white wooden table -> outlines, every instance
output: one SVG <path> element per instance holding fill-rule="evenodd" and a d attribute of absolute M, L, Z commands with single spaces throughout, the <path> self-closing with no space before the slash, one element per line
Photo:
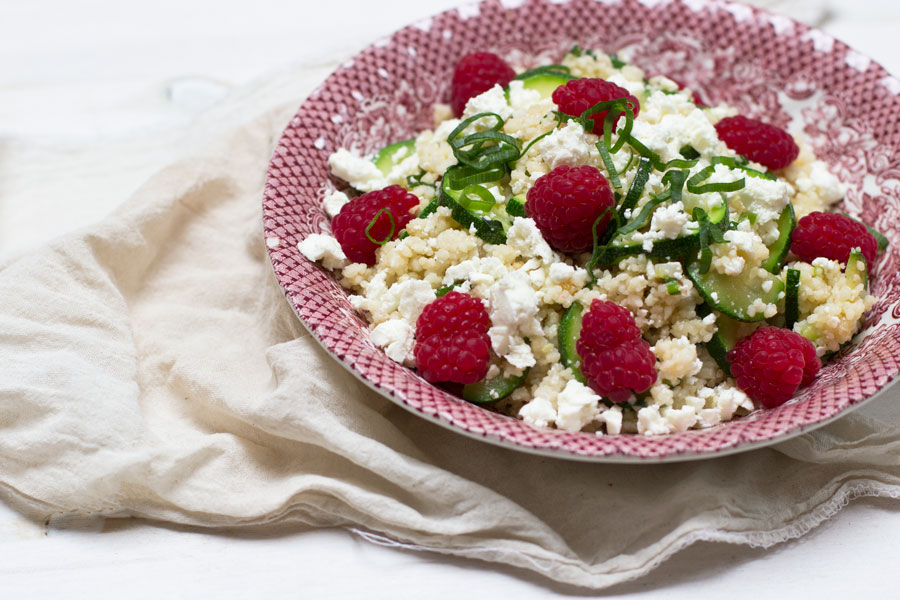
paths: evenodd
<path fill-rule="evenodd" d="M 282 2 L 275 0 L 156 0 L 139 5 L 108 0 L 5 2 L 0 12 L 0 238 L 0 255 L 23 251 L 68 230 L 97 221 L 150 174 L 174 158 L 170 140 L 232 89 L 294 62 L 322 75 L 361 47 L 403 25 L 457 4 L 454 0 L 407 0 L 376 4 L 360 0 L 331 0 L 325 3 Z M 514 597 L 523 599 L 580 594 L 518 571 L 480 563 L 375 546 L 341 530 L 214 533 L 121 520 L 85 520 L 36 525 L 0 504 L 0 598 L 384 598 Z M 865 591 L 876 597 L 897 597 L 896 540 L 900 538 L 900 503 L 883 500 L 859 500 L 802 539 L 767 550 L 702 543 L 679 554 L 648 577 L 612 591 L 644 598 L 856 597 Z M 778 2 L 759 2 L 814 23 L 900 74 L 900 6 L 881 0 Z M 122 139 L 146 139 L 135 159 L 111 170 L 103 166 Z M 90 206 L 59 206 L 67 185 L 97 190 Z M 66 159 L 57 180 L 43 176 L 41 161 Z M 897 408 L 876 402 L 861 409 L 872 414 L 898 414 Z M 32 223 L 51 207 L 56 215 L 39 230 Z M 13 205 L 10 198 L 30 199 Z"/>

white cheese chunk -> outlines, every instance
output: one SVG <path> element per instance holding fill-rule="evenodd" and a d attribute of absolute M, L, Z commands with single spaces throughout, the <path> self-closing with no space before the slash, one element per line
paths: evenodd
<path fill-rule="evenodd" d="M 384 349 L 387 356 L 393 361 L 410 366 L 414 366 L 415 361 L 413 352 L 415 343 L 414 329 L 406 319 L 391 319 L 378 325 L 372 330 L 370 338 L 375 345 Z"/>
<path fill-rule="evenodd" d="M 558 428 L 572 432 L 579 431 L 598 415 L 598 405 L 601 398 L 588 387 L 576 380 L 570 380 L 564 389 L 557 395 L 557 411 L 556 424 Z"/>
<path fill-rule="evenodd" d="M 314 233 L 309 235 L 303 240 L 298 243 L 298 250 L 308 259 L 315 262 L 320 262 L 324 267 L 332 270 L 344 267 L 347 263 L 347 258 L 336 238 L 327 234 Z"/>
<path fill-rule="evenodd" d="M 328 160 L 332 173 L 337 177 L 347 182 L 355 189 L 364 192 L 368 192 L 386 187 L 387 182 L 382 173 L 373 162 L 352 153 L 342 147 L 330 156 Z"/>
<path fill-rule="evenodd" d="M 520 408 L 519 415 L 525 422 L 538 427 L 547 427 L 555 422 L 557 414 L 551 402 L 543 397 L 537 397 Z"/>
<path fill-rule="evenodd" d="M 513 366 L 520 368 L 530 367 L 537 363 L 530 347 L 523 337 L 530 335 L 541 335 L 542 331 L 537 316 L 539 308 L 539 299 L 532 286 L 528 274 L 521 271 L 513 271 L 506 275 L 490 289 L 489 313 L 492 325 L 488 332 L 493 348 L 497 355 L 507 359 Z"/>
<path fill-rule="evenodd" d="M 333 191 L 325 196 L 323 200 L 323 207 L 326 213 L 333 219 L 350 200 L 348 196 L 344 192 L 338 191 Z"/>

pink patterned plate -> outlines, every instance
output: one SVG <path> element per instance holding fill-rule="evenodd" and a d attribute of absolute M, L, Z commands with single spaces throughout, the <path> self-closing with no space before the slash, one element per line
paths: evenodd
<path fill-rule="evenodd" d="M 826 35 L 797 22 L 743 5 L 713 0 L 492 0 L 446 12 L 405 28 L 365 49 L 335 72 L 303 104 L 283 134 L 270 164 L 263 202 L 264 229 L 275 274 L 295 312 L 325 348 L 362 381 L 404 407 L 453 430 L 511 448 L 558 457 L 605 462 L 661 462 L 718 456 L 781 441 L 841 416 L 887 386 L 900 369 L 900 82 L 871 60 Z M 330 177 L 326 157 L 341 146 L 370 152 L 430 126 L 433 103 L 448 99 L 450 73 L 458 57 L 472 50 L 490 50 L 526 67 L 541 61 L 557 61 L 574 43 L 611 52 L 633 48 L 632 61 L 651 74 L 665 74 L 699 91 L 708 103 L 727 101 L 745 112 L 785 127 L 798 118 L 817 155 L 829 163 L 848 189 L 842 210 L 861 216 L 891 239 L 891 245 L 874 267 L 873 293 L 879 298 L 856 339 L 799 397 L 776 409 L 761 411 L 711 428 L 655 437 L 631 435 L 605 436 L 537 428 L 454 398 L 388 358 L 370 342 L 367 327 L 332 276 L 301 256 L 295 245 L 311 233 L 329 230 L 329 221 L 320 206 L 325 191 L 344 184 Z"/>

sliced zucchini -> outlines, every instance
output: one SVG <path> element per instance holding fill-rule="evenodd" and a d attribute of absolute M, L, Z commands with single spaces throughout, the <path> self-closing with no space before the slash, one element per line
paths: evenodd
<path fill-rule="evenodd" d="M 525 199 L 523 196 L 514 196 L 507 201 L 506 206 L 506 213 L 512 217 L 526 217 L 527 215 L 524 207 Z"/>
<path fill-rule="evenodd" d="M 764 320 L 766 315 L 758 312 L 751 315 L 749 309 L 758 299 L 767 304 L 776 304 L 785 284 L 774 274 L 766 273 L 766 277 L 760 277 L 758 269 L 752 269 L 752 274 L 735 276 L 723 275 L 711 269 L 705 273 L 700 273 L 700 263 L 695 260 L 688 264 L 686 273 L 701 295 L 711 308 L 739 321 L 752 322 Z"/>
<path fill-rule="evenodd" d="M 850 254 L 847 261 L 845 272 L 848 279 L 853 284 L 853 279 L 855 279 L 863 284 L 866 291 L 868 290 L 868 281 L 867 264 L 863 255 L 859 250 L 854 249 Z"/>
<path fill-rule="evenodd" d="M 699 234 L 691 234 L 677 238 L 654 241 L 653 247 L 650 252 L 644 252 L 642 242 L 634 242 L 633 236 L 622 236 L 614 239 L 602 250 L 598 259 L 598 265 L 611 265 L 628 256 L 639 254 L 645 254 L 650 258 L 667 260 L 684 258 L 693 255 L 699 248 Z"/>
<path fill-rule="evenodd" d="M 718 314 L 716 321 L 717 331 L 706 345 L 710 354 L 717 364 L 727 375 L 731 375 L 730 368 L 730 364 L 727 359 L 727 353 L 734 348 L 739 340 L 739 332 L 741 323 L 723 314 Z"/>
<path fill-rule="evenodd" d="M 558 340 L 562 363 L 571 370 L 578 381 L 586 385 L 587 381 L 580 368 L 581 362 L 576 346 L 581 330 L 583 314 L 583 306 L 578 302 L 574 302 L 562 316 L 558 329 Z"/>
<path fill-rule="evenodd" d="M 374 165 L 386 176 L 390 174 L 391 170 L 405 158 L 415 153 L 415 139 L 410 139 L 391 144 L 383 148 L 377 153 L 373 159 Z"/>
<path fill-rule="evenodd" d="M 534 75 L 528 76 L 521 79 L 524 89 L 534 90 L 540 93 L 542 98 L 546 99 L 551 98 L 554 91 L 560 86 L 564 85 L 569 81 L 577 78 L 561 73 L 540 73 Z M 507 87 L 506 92 L 506 97 L 509 98 L 509 90 Z"/>
<path fill-rule="evenodd" d="M 653 259 L 662 259 L 667 260 L 688 258 L 700 249 L 699 228 L 697 232 L 672 239 L 655 240 L 651 251 L 645 252 L 643 248 L 643 242 L 634 240 L 636 232 L 623 235 L 615 236 L 602 251 L 598 260 L 598 264 L 605 265 L 611 265 L 628 256 L 638 254 L 644 254 Z M 708 212 L 710 220 L 713 224 L 721 224 L 725 222 L 728 212 L 724 199 L 709 207 Z M 685 202 L 685 210 L 689 215 L 698 204 Z"/>
<path fill-rule="evenodd" d="M 529 370 L 527 368 L 520 376 L 508 377 L 499 376 L 472 384 L 468 384 L 463 387 L 462 396 L 465 400 L 477 404 L 492 404 L 508 396 L 525 381 Z"/>
<path fill-rule="evenodd" d="M 779 217 L 778 222 L 778 227 L 779 235 L 776 241 L 768 246 L 769 252 L 769 256 L 761 266 L 768 271 L 772 273 L 778 273 L 781 269 L 790 248 L 791 234 L 797 223 L 793 207 L 789 202 Z"/>
<path fill-rule="evenodd" d="M 785 311 L 784 315 L 785 321 L 785 328 L 792 329 L 799 318 L 799 290 L 800 278 L 801 272 L 797 269 L 787 269 L 786 279 L 785 300 Z"/>
<path fill-rule="evenodd" d="M 484 217 L 469 211 L 458 202 L 462 190 L 452 189 L 447 182 L 449 178 L 445 175 L 442 182 L 439 199 L 439 205 L 448 207 L 451 211 L 451 216 L 463 227 L 467 229 L 474 227 L 476 235 L 487 243 L 494 244 L 502 244 L 506 242 L 505 231 L 509 228 L 512 218 L 496 206 Z M 499 220 L 502 216 L 503 220 Z"/>
<path fill-rule="evenodd" d="M 728 208 L 726 199 L 724 194 L 718 194 L 718 196 L 686 194 L 682 198 L 685 211 L 689 215 L 693 214 L 693 210 L 698 207 L 703 209 L 707 214 L 710 222 L 714 224 L 722 224 L 724 220 L 728 217 Z M 709 202 L 703 202 L 710 198 L 716 198 Z"/>

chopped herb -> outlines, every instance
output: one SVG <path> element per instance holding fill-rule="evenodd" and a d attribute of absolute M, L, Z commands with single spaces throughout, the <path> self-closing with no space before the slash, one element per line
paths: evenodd
<path fill-rule="evenodd" d="M 621 69 L 623 67 L 628 63 L 620 59 L 616 53 L 609 53 L 608 56 L 612 62 L 612 66 L 617 69 Z"/>
<path fill-rule="evenodd" d="M 864 225 L 871 235 L 876 239 L 878 250 L 881 251 L 885 250 L 889 244 L 888 238 L 881 233 L 857 219 L 842 211 L 843 215 L 859 223 Z"/>
<path fill-rule="evenodd" d="M 439 298 L 444 296 L 454 289 L 457 286 L 461 285 L 465 281 L 461 279 L 459 280 L 455 280 L 452 284 L 438 288 L 435 292 L 435 297 Z"/>
<path fill-rule="evenodd" d="M 572 55 L 576 57 L 580 57 L 583 55 L 591 56 L 592 57 L 596 57 L 596 54 L 594 50 L 582 48 L 577 44 L 572 47 L 567 54 Z"/>
<path fill-rule="evenodd" d="M 604 246 L 616 231 L 617 221 L 615 218 L 611 219 L 607 229 L 602 237 L 598 234 L 598 226 L 606 217 L 609 212 L 614 212 L 612 207 L 608 207 L 597 217 L 592 226 L 593 247 L 592 252 L 592 256 L 585 268 L 587 269 L 589 280 L 589 288 L 597 280 L 593 272 L 600 259 Z"/>
<path fill-rule="evenodd" d="M 427 183 L 421 181 L 422 177 L 426 174 L 426 171 L 420 168 L 417 174 L 410 175 L 406 178 L 408 189 L 411 189 L 420 186 L 426 186 L 435 189 L 437 185 Z"/>
<path fill-rule="evenodd" d="M 689 145 L 684 145 L 678 152 L 686 159 L 690 160 L 699 158 L 700 154 L 693 146 Z"/>
<path fill-rule="evenodd" d="M 595 143 L 607 172 L 610 181 L 615 189 L 621 189 L 622 185 L 619 178 L 610 154 L 610 150 L 604 141 L 602 140 Z"/>
<path fill-rule="evenodd" d="M 626 211 L 632 210 L 636 205 L 649 178 L 652 167 L 651 161 L 646 158 L 641 158 L 635 176 L 622 204 L 619 210 L 619 215 L 624 219 Z"/>

